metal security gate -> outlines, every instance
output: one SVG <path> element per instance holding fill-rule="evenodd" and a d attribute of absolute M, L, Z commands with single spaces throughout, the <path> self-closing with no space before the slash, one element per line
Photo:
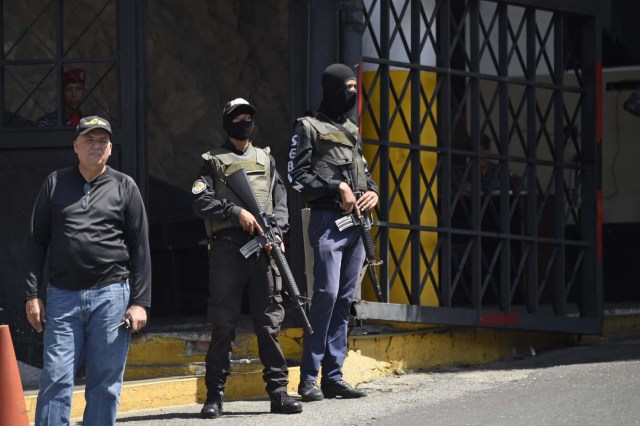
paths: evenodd
<path fill-rule="evenodd" d="M 81 68 L 86 76 L 85 85 L 87 96 L 79 108 L 84 115 L 100 115 L 110 120 L 114 134 L 110 165 L 134 177 L 143 193 L 146 189 L 145 80 L 145 34 L 144 21 L 146 0 L 0 0 L 0 155 L 0 191 L 3 201 L 0 205 L 0 237 L 5 247 L 0 265 L 0 321 L 11 325 L 14 344 L 20 360 L 37 366 L 42 360 L 41 336 L 36 335 L 24 319 L 23 286 L 26 267 L 26 238 L 31 210 L 38 191 L 47 175 L 57 169 L 78 163 L 72 148 L 75 128 L 61 124 L 64 72 Z M 47 123 L 50 127 L 44 127 L 40 118 L 52 113 L 55 118 Z"/>
<path fill-rule="evenodd" d="M 379 254 L 385 262 L 380 268 L 387 303 L 360 301 L 355 306 L 358 318 L 583 333 L 600 333 L 602 324 L 602 278 L 600 176 L 600 28 L 597 1 L 367 0 L 363 1 L 364 28 L 361 84 L 361 123 L 369 166 L 382 191 L 377 214 Z"/>

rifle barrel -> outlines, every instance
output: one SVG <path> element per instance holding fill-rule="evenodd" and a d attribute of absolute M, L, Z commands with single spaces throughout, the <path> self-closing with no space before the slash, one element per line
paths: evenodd
<path fill-rule="evenodd" d="M 375 266 L 381 264 L 381 260 L 376 257 L 371 230 L 371 223 L 369 218 L 366 214 L 362 216 L 361 223 L 361 232 L 364 245 L 367 264 L 368 264 L 367 268 L 378 302 L 384 302 L 383 298 L 379 278 L 375 269 Z"/>
<path fill-rule="evenodd" d="M 308 334 L 313 334 L 313 330 L 304 310 L 304 303 L 301 295 L 285 256 L 275 241 L 272 244 L 272 254 L 281 273 L 284 279 L 284 282 L 291 296 L 295 303 L 297 311 L 298 309 L 304 322 L 304 328 Z"/>
<path fill-rule="evenodd" d="M 273 256 L 277 266 L 283 276 L 285 285 L 296 306 L 302 317 L 305 324 L 305 329 L 309 334 L 313 334 L 313 330 L 306 315 L 304 308 L 304 299 L 300 294 L 299 290 L 285 256 L 280 248 L 267 215 L 260 207 L 254 191 L 250 183 L 245 170 L 241 168 L 230 174 L 227 178 L 226 183 L 237 196 L 242 200 L 259 223 L 263 230 L 266 242 L 271 244 L 272 248 L 271 255 Z M 274 181 L 272 178 L 272 187 Z"/>

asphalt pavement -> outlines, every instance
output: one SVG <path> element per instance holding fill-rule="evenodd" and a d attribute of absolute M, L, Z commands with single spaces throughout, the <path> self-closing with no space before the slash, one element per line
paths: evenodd
<path fill-rule="evenodd" d="M 138 426 L 160 425 L 164 426 L 223 425 L 253 426 L 257 424 L 280 425 L 374 425 L 393 426 L 434 425 L 584 425 L 640 425 L 640 331 L 627 336 L 535 354 L 535 348 L 524 358 L 507 360 L 483 366 L 461 367 L 445 370 L 418 372 L 405 372 L 357 386 L 369 393 L 369 397 L 353 400 L 336 399 L 304 404 L 303 413 L 292 415 L 269 414 L 269 400 L 224 402 L 224 416 L 213 420 L 199 419 L 200 404 L 196 404 L 145 411 L 124 413 L 118 416 L 117 425 Z"/>

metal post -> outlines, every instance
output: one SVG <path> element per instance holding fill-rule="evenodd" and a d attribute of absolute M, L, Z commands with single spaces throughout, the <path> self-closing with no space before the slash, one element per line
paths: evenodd
<path fill-rule="evenodd" d="M 379 90 L 380 94 L 380 109 L 378 113 L 380 120 L 380 140 L 385 143 L 380 146 L 379 187 L 380 192 L 379 217 L 381 221 L 388 223 L 390 207 L 389 199 L 390 189 L 390 160 L 388 143 L 390 138 L 390 125 L 389 121 L 390 105 L 390 68 L 388 64 L 379 64 L 380 72 Z M 383 296 L 384 300 L 390 301 L 391 286 L 389 281 L 390 263 L 390 231 L 388 226 L 381 230 L 380 240 L 380 257 L 383 262 L 380 266 L 380 276 Z M 390 13 L 389 0 L 381 0 L 380 9 L 380 27 L 379 31 L 380 53 L 381 58 L 390 58 Z"/>
<path fill-rule="evenodd" d="M 438 147 L 446 157 L 443 167 L 443 173 L 444 179 L 439 180 L 440 208 L 443 223 L 439 224 L 446 229 L 446 234 L 441 252 L 440 297 L 445 306 L 451 306 L 452 292 L 452 282 L 453 240 L 451 231 L 453 210 L 451 207 L 452 197 L 451 185 L 453 180 L 451 150 L 452 146 L 451 111 L 451 75 L 447 72 L 439 72 L 437 78 L 441 82 L 439 94 L 437 96 L 437 111 L 438 115 L 437 126 Z M 450 52 L 450 10 L 447 4 L 442 4 L 439 10 L 437 20 L 437 40 L 439 53 L 436 58 L 438 68 L 445 70 L 449 68 L 451 63 Z M 458 274 L 463 273 L 458 270 Z"/>
<path fill-rule="evenodd" d="M 530 7 L 525 9 L 526 29 L 526 87 L 525 91 L 526 101 L 526 146 L 527 168 L 527 185 L 528 189 L 526 211 L 526 236 L 531 238 L 527 244 L 531 246 L 528 252 L 527 273 L 527 290 L 526 305 L 529 313 L 536 313 L 538 302 L 538 269 L 537 218 L 537 124 L 536 74 L 536 10 Z"/>
<path fill-rule="evenodd" d="M 505 159 L 501 177 L 508 177 L 510 163 L 508 159 L 510 150 L 509 131 L 509 85 L 506 81 L 509 67 L 508 60 L 508 27 L 509 23 L 508 16 L 508 9 L 506 4 L 497 4 L 499 44 L 499 68 L 498 72 L 501 80 L 498 84 L 500 93 L 499 106 L 499 135 L 500 155 Z M 501 231 L 507 235 L 500 256 L 500 307 L 503 312 L 511 312 L 511 266 L 512 246 L 510 204 L 509 190 L 509 182 L 502 181 L 502 193 L 500 199 L 500 215 L 502 225 Z M 516 203 L 520 203 L 520 194 L 514 194 Z M 516 240 L 516 244 L 522 245 L 521 240 Z M 522 220 L 521 214 L 518 220 Z M 518 223 L 518 229 L 522 228 Z"/>
<path fill-rule="evenodd" d="M 410 304 L 420 305 L 421 293 L 421 232 L 419 228 L 421 221 L 421 214 L 420 205 L 422 180 L 421 175 L 421 153 L 420 149 L 421 141 L 420 115 L 421 91 L 420 69 L 414 66 L 410 71 L 411 86 L 410 91 L 410 100 L 411 106 L 410 115 L 411 135 L 410 139 L 411 183 L 410 197 L 411 213 L 411 225 L 417 228 L 410 231 L 411 247 L 410 257 L 411 261 L 411 286 Z M 421 0 L 411 0 L 410 12 L 411 16 L 411 23 L 410 52 L 409 58 L 411 66 L 420 64 L 420 16 Z M 424 267 L 428 269 L 428 264 Z"/>
<path fill-rule="evenodd" d="M 290 0 L 289 4 L 290 54 L 290 89 L 291 97 L 289 122 L 293 123 L 295 119 L 309 109 L 309 64 L 308 60 L 310 47 L 309 22 L 309 1 Z M 309 297 L 310 293 L 308 286 L 312 281 L 312 277 L 307 278 L 305 266 L 306 261 L 303 242 L 300 233 L 304 226 L 304 222 L 301 213 L 305 205 L 298 192 L 288 186 L 287 197 L 290 214 L 289 221 L 291 231 L 288 239 L 289 247 L 287 254 L 295 280 L 300 284 L 300 288 L 305 289 L 305 295 Z"/>
<path fill-rule="evenodd" d="M 563 91 L 554 89 L 554 162 L 558 169 L 555 175 L 554 237 L 562 242 L 556 246 L 556 255 L 554 271 L 551 276 L 555 285 L 554 292 L 554 309 L 556 314 L 562 316 L 566 315 L 566 294 L 564 281 L 566 264 L 566 247 L 565 240 L 566 218 L 564 214 L 566 203 L 571 201 L 565 199 L 565 167 L 564 154 L 568 133 L 564 131 L 564 107 Z M 563 85 L 564 79 L 564 53 L 565 14 L 556 13 L 553 20 L 554 30 L 554 58 L 553 83 L 558 87 Z"/>
<path fill-rule="evenodd" d="M 362 56 L 362 39 L 364 28 L 364 17 L 363 10 L 364 6 L 362 0 L 344 0 L 339 3 L 340 19 L 340 33 L 341 37 L 340 52 L 340 56 L 341 62 L 353 68 L 359 67 Z"/>
<path fill-rule="evenodd" d="M 482 220 L 483 210 L 481 206 L 482 202 L 481 195 L 481 170 L 480 163 L 484 154 L 481 149 L 480 103 L 481 99 L 478 75 L 480 70 L 479 57 L 480 46 L 479 41 L 479 2 L 470 2 L 469 7 L 469 19 L 470 47 L 469 45 L 471 71 L 475 77 L 469 78 L 470 92 L 470 121 L 469 125 L 470 137 L 474 150 L 473 179 L 472 208 L 474 237 L 474 244 L 472 264 L 474 272 L 472 297 L 476 308 L 480 308 L 482 304 L 483 290 L 483 260 L 486 255 L 483 251 Z M 487 275 L 491 272 L 487 270 Z M 459 36 L 462 40 L 463 35 Z"/>
<path fill-rule="evenodd" d="M 309 65 L 308 69 L 309 79 L 309 102 L 308 109 L 314 109 L 318 107 L 322 98 L 321 79 L 323 71 L 327 66 L 338 60 L 338 7 L 337 0 L 309 0 L 309 52 L 308 61 Z"/>
<path fill-rule="evenodd" d="M 599 19 L 596 15 L 587 20 L 582 29 L 582 74 L 584 86 L 587 91 L 584 95 L 584 106 L 582 110 L 582 128 L 581 137 L 584 166 L 581 175 L 581 207 L 582 211 L 581 230 L 583 236 L 588 245 L 582 266 L 582 289 L 583 303 L 581 315 L 585 317 L 602 318 L 603 295 L 602 290 L 602 247 L 601 196 L 601 119 L 601 64 L 600 60 L 601 50 L 601 27 Z"/>
<path fill-rule="evenodd" d="M 137 120 L 136 131 L 137 142 L 136 146 L 137 150 L 137 183 L 143 199 L 147 200 L 148 172 L 147 162 L 148 146 L 148 127 L 147 129 L 148 95 L 147 60 L 147 31 L 146 27 L 147 5 L 147 1 L 136 1 L 136 12 L 135 38 L 137 54 L 136 55 L 136 85 L 138 90 L 136 92 L 136 115 L 139 119 Z"/>
<path fill-rule="evenodd" d="M 62 122 L 64 116 L 63 87 L 63 60 L 64 38 L 64 30 L 63 26 L 64 21 L 63 4 L 62 0 L 56 0 L 55 4 L 56 18 L 56 38 L 55 42 L 56 50 L 56 80 L 57 122 L 57 127 L 62 127 L 65 123 Z"/>
<path fill-rule="evenodd" d="M 5 71 L 5 58 L 4 35 L 4 29 L 0 29 L 0 94 L 0 130 L 4 127 L 5 117 L 5 85 L 4 81 Z M 4 25 L 4 4 L 3 0 L 0 0 L 0 24 Z"/>

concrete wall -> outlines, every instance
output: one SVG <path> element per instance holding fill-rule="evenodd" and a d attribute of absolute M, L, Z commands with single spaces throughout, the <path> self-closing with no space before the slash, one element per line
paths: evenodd
<path fill-rule="evenodd" d="M 155 0 L 148 2 L 148 74 L 149 175 L 189 191 L 201 165 L 200 154 L 221 144 L 225 134 L 221 126 L 221 112 L 226 102 L 236 97 L 244 97 L 257 107 L 255 141 L 260 146 L 270 145 L 280 159 L 279 169 L 284 170 L 290 130 L 289 115 L 289 67 L 288 0 L 243 2 L 192 0 L 187 2 L 174 0 Z"/>
<path fill-rule="evenodd" d="M 226 134 L 222 128 L 222 110 L 227 101 L 242 96 L 257 107 L 256 130 L 253 136 L 256 146 L 271 146 L 280 173 L 285 173 L 291 126 L 289 122 L 289 2 L 285 0 L 263 2 L 153 0 L 147 2 L 148 156 L 150 237 L 152 246 L 154 301 L 154 316 L 201 316 L 205 314 L 208 273 L 204 226 L 191 210 L 191 187 L 203 163 L 201 154 L 223 143 Z"/>

